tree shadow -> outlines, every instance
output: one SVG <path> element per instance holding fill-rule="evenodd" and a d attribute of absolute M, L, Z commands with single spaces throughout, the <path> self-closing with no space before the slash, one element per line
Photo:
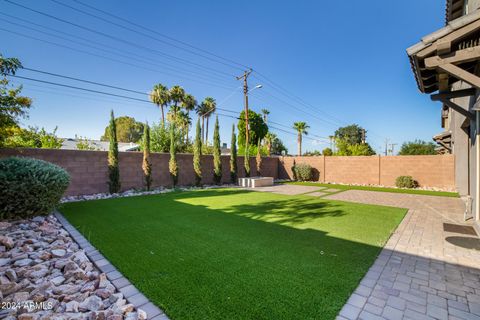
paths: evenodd
<path fill-rule="evenodd" d="M 267 219 L 276 223 L 283 224 L 298 224 L 307 223 L 313 220 L 323 217 L 340 217 L 346 214 L 343 210 L 339 209 L 338 205 L 332 202 L 324 201 L 319 201 L 315 198 L 309 199 L 297 196 L 293 197 L 289 196 L 288 199 L 283 200 L 267 201 L 259 203 L 249 204 L 232 205 L 225 211 L 231 213 L 252 219 L 259 219 L 263 220 Z"/>

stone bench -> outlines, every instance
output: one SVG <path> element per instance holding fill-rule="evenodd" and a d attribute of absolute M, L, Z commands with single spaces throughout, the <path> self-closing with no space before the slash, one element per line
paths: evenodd
<path fill-rule="evenodd" d="M 238 181 L 239 186 L 249 188 L 255 188 L 260 187 L 273 186 L 274 181 L 273 177 L 250 177 L 248 178 L 239 178 L 239 183 Z"/>

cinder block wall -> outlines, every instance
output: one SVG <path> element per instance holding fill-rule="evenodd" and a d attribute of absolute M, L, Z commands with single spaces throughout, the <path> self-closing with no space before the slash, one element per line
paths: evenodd
<path fill-rule="evenodd" d="M 447 190 L 455 190 L 455 172 L 454 155 L 427 155 L 423 156 L 392 156 L 382 157 L 378 156 L 362 157 L 338 157 L 334 156 L 330 157 L 319 156 L 309 157 L 284 157 L 280 158 L 279 167 L 279 179 L 292 179 L 293 175 L 291 169 L 294 163 L 305 163 L 311 165 L 314 169 L 314 180 L 322 182 L 353 184 L 394 186 L 396 177 L 403 175 L 409 175 L 419 182 L 420 186 L 440 188 Z"/>
<path fill-rule="evenodd" d="M 0 157 L 17 156 L 33 157 L 54 163 L 66 169 L 71 176 L 71 182 L 66 195 L 82 195 L 107 192 L 108 188 L 107 152 L 100 151 L 61 150 L 45 149 L 0 149 Z M 143 187 L 143 177 L 142 164 L 143 154 L 139 152 L 119 152 L 119 159 L 121 186 L 123 190 Z M 170 187 L 172 183 L 168 168 L 169 154 L 159 153 L 151 153 L 153 187 L 165 186 Z M 179 185 L 194 185 L 193 158 L 192 154 L 176 154 L 179 168 Z M 203 184 L 213 184 L 213 156 L 205 154 L 202 158 L 202 164 Z M 263 175 L 278 178 L 278 158 L 263 157 L 261 170 Z M 226 183 L 230 181 L 229 162 L 230 156 L 222 156 L 222 180 Z M 237 162 L 239 177 L 245 176 L 243 167 L 244 161 L 243 157 L 238 157 Z M 257 175 L 255 158 L 250 158 L 251 176 Z"/>
<path fill-rule="evenodd" d="M 262 164 L 262 175 L 283 179 L 293 179 L 291 168 L 294 163 L 308 163 L 314 168 L 314 180 L 322 182 L 353 184 L 394 186 L 396 178 L 401 175 L 411 175 L 422 186 L 439 188 L 447 190 L 455 190 L 455 168 L 453 155 L 436 155 L 432 156 L 416 156 L 326 157 L 322 156 L 308 157 L 264 157 Z M 71 183 L 66 195 L 81 195 L 108 192 L 107 152 L 99 151 L 28 149 L 0 149 L 0 157 L 15 156 L 26 156 L 45 160 L 56 164 L 66 169 L 71 174 Z M 141 152 L 119 152 L 120 173 L 122 190 L 134 189 L 143 187 L 143 174 L 141 166 L 143 156 Z M 168 169 L 169 154 L 159 153 L 151 153 L 153 187 L 166 186 L 171 186 L 171 180 Z M 178 154 L 177 159 L 179 167 L 179 185 L 194 185 L 193 157 L 191 154 Z M 203 184 L 213 184 L 213 155 L 204 155 L 202 161 Z M 229 166 L 229 156 L 222 156 L 222 179 L 225 183 L 230 181 Z M 243 162 L 243 157 L 238 157 L 237 162 L 239 177 L 244 177 Z M 252 176 L 257 175 L 255 158 L 250 158 L 250 164 Z"/>

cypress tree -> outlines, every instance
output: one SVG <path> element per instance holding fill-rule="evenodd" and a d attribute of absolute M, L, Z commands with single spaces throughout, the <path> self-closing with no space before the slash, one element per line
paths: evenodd
<path fill-rule="evenodd" d="M 147 190 L 150 190 L 152 182 L 152 177 L 151 173 L 152 169 L 150 159 L 150 129 L 148 123 L 146 123 L 144 127 L 143 142 L 143 147 L 144 147 L 142 168 L 144 176 L 145 185 Z"/>
<path fill-rule="evenodd" d="M 109 193 L 115 193 L 119 192 L 121 186 L 120 183 L 120 179 L 118 159 L 118 144 L 116 132 L 116 127 L 114 113 L 111 109 L 111 116 L 109 130 L 109 142 L 108 163 L 109 185 Z"/>
<path fill-rule="evenodd" d="M 261 176 L 261 166 L 262 162 L 261 151 L 261 141 L 259 138 L 258 143 L 256 159 L 256 165 L 257 175 L 260 176 Z"/>
<path fill-rule="evenodd" d="M 202 174 L 201 167 L 202 145 L 201 128 L 200 123 L 200 119 L 198 119 L 196 127 L 196 133 L 194 147 L 193 164 L 195 175 L 195 183 L 196 187 L 201 185 Z"/>
<path fill-rule="evenodd" d="M 221 152 L 220 140 L 219 125 L 218 117 L 217 115 L 214 130 L 213 142 L 214 146 L 213 156 L 214 164 L 214 182 L 217 184 L 221 184 L 222 174 Z"/>
<path fill-rule="evenodd" d="M 236 140 L 235 129 L 235 125 L 232 125 L 231 149 L 230 162 L 230 173 L 231 183 L 236 184 L 237 182 L 237 153 Z"/>
<path fill-rule="evenodd" d="M 169 171 L 172 178 L 172 182 L 174 189 L 177 184 L 178 180 L 178 173 L 179 169 L 177 164 L 176 155 L 176 146 L 175 131 L 175 127 L 174 123 L 171 124 L 170 133 L 170 150 Z"/>

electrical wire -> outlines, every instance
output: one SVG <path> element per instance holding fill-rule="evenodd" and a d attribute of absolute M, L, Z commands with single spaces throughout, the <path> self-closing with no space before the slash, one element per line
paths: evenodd
<path fill-rule="evenodd" d="M 201 57 L 209 60 L 214 62 L 222 64 L 226 66 L 232 67 L 232 65 L 224 62 L 222 62 L 207 56 L 182 47 L 168 42 L 164 40 L 160 39 L 139 31 L 120 24 L 106 19 L 80 9 L 74 7 L 56 0 L 49 0 L 57 4 L 68 8 L 75 11 L 83 14 L 97 19 L 104 22 L 118 27 L 143 36 L 148 38 L 148 39 L 157 41 L 164 44 L 172 46 L 176 48 Z M 96 10 L 95 8 L 82 3 L 82 5 L 87 6 Z M 235 66 L 234 69 L 240 69 L 239 67 Z"/>

